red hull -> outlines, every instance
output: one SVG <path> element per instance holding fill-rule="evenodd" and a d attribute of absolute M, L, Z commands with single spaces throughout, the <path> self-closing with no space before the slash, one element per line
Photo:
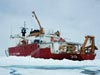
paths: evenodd
<path fill-rule="evenodd" d="M 53 54 L 50 52 L 50 48 L 44 48 L 46 49 L 42 49 L 36 53 L 32 55 L 32 57 L 39 58 L 50 59 L 48 58 L 59 59 L 59 60 L 63 59 L 76 60 L 93 60 L 94 59 L 96 55 L 92 54 L 74 54 L 66 53 L 68 54 L 64 53 L 58 54 Z"/>
<path fill-rule="evenodd" d="M 96 55 L 94 54 L 73 54 L 67 53 L 53 54 L 51 53 L 50 48 L 45 48 L 39 49 L 37 44 L 28 44 L 30 45 L 26 45 L 15 47 L 9 48 L 9 55 L 12 56 L 29 56 L 37 58 L 41 58 L 48 59 L 50 58 L 55 59 L 60 59 L 58 60 L 64 59 L 77 60 L 93 60 L 94 59 Z"/>
<path fill-rule="evenodd" d="M 9 48 L 8 52 L 10 56 L 27 56 L 31 55 L 32 52 L 38 48 L 38 45 L 36 44 L 30 44 L 28 45 L 23 45 L 15 47 L 13 47 Z"/>

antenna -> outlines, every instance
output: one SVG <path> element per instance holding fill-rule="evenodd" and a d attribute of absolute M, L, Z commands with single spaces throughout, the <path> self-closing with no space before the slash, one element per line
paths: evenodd
<path fill-rule="evenodd" d="M 24 29 L 26 25 L 26 24 L 25 20 L 24 23 Z M 27 28 L 26 27 L 26 29 L 27 29 Z"/>
<path fill-rule="evenodd" d="M 13 38 L 12 33 L 12 24 L 10 27 L 10 38 Z"/>

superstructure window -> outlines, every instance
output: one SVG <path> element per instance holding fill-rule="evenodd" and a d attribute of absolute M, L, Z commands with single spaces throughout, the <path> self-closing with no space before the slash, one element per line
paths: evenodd
<path fill-rule="evenodd" d="M 34 43 L 40 43 L 40 40 L 34 40 Z"/>

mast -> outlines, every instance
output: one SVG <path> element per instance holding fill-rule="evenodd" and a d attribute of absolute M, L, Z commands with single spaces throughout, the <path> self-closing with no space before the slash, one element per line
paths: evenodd
<path fill-rule="evenodd" d="M 22 27 L 21 32 L 23 37 L 25 37 L 27 27 L 26 29 L 25 25 L 26 27 L 26 22 L 24 20 L 24 27 Z"/>

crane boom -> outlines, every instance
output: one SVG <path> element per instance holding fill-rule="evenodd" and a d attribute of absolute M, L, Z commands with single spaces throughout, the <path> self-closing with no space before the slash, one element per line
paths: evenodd
<path fill-rule="evenodd" d="M 40 22 L 37 17 L 35 13 L 35 11 L 32 12 L 35 17 L 36 20 L 39 26 L 40 30 L 40 34 L 44 34 L 44 30 L 41 25 Z"/>

